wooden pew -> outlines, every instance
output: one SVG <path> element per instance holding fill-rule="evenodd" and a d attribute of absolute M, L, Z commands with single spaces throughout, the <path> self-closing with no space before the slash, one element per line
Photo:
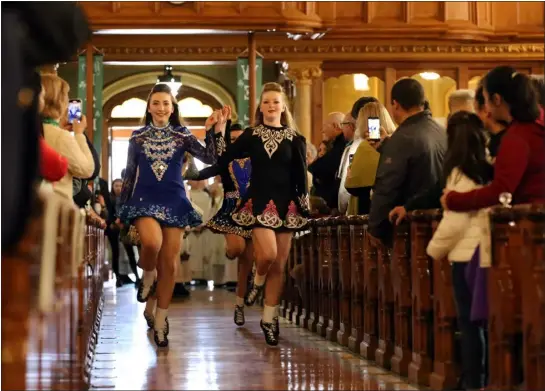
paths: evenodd
<path fill-rule="evenodd" d="M 2 345 L 2 377 L 1 386 L 2 390 L 26 390 L 26 384 L 29 326 L 29 318 L 34 299 L 33 294 L 33 287 L 37 286 L 36 273 L 31 272 L 38 263 L 42 249 L 41 244 L 41 239 L 43 235 L 43 218 L 44 200 L 39 196 L 31 207 L 33 212 L 23 237 L 15 249 L 11 253 L 2 253 L 2 333 L 1 337 Z"/>
<path fill-rule="evenodd" d="M 330 309 L 329 314 L 330 315 L 327 329 L 326 330 L 326 339 L 333 342 L 337 342 L 337 335 L 340 328 L 340 286 L 339 282 L 340 278 L 339 273 L 339 265 L 340 261 L 339 256 L 339 248 L 338 233 L 340 226 L 340 219 L 344 217 L 338 217 L 329 219 L 327 229 L 327 233 L 329 244 L 328 248 L 329 252 L 328 256 L 329 262 L 329 273 L 328 277 Z"/>
<path fill-rule="evenodd" d="M 291 287 L 292 291 L 291 292 L 292 299 L 291 300 L 291 305 L 288 319 L 297 325 L 299 325 L 299 318 L 302 312 L 302 298 L 300 294 L 299 288 L 296 287 L 296 282 L 294 276 L 293 278 L 290 273 Z M 294 236 L 295 243 L 293 243 L 294 255 L 290 271 L 297 266 L 302 264 L 303 253 L 304 249 L 303 244 L 302 232 L 297 232 Z"/>
<path fill-rule="evenodd" d="M 3 292 L 2 319 L 3 326 L 2 333 L 2 389 L 10 390 L 33 389 L 47 389 L 60 390 L 87 389 L 89 385 L 88 375 L 93 356 L 85 337 L 98 332 L 102 294 L 104 254 L 104 232 L 92 220 L 86 228 L 85 215 L 68 200 L 52 192 L 40 191 L 33 207 L 33 215 L 22 240 L 16 250 L 10 254 L 2 254 L 3 260 L 2 288 Z M 89 273 L 89 284 L 85 284 L 82 265 L 90 261 L 94 263 L 96 273 Z"/>
<path fill-rule="evenodd" d="M 340 217 L 338 221 L 337 235 L 338 249 L 339 279 L 339 294 L 340 300 L 339 304 L 340 318 L 339 330 L 337 334 L 337 339 L 338 343 L 344 346 L 348 346 L 349 338 L 351 334 L 351 307 L 352 301 L 351 296 L 352 292 L 351 255 L 351 250 L 350 246 L 351 240 L 349 221 L 348 217 Z"/>
<path fill-rule="evenodd" d="M 283 288 L 281 297 L 278 312 L 279 310 L 279 315 L 287 319 L 288 313 L 288 309 L 290 305 L 290 285 L 291 281 L 289 273 L 290 269 L 291 260 L 293 257 L 293 239 L 292 242 L 292 246 L 289 253 L 288 258 L 286 262 L 286 266 L 283 272 Z M 261 296 L 264 298 L 264 295 Z"/>
<path fill-rule="evenodd" d="M 310 223 L 311 232 L 309 245 L 310 247 L 309 255 L 310 279 L 309 288 L 311 293 L 310 304 L 310 312 L 308 326 L 308 330 L 312 332 L 317 332 L 317 326 L 319 322 L 319 317 L 321 305 L 321 295 L 319 281 L 319 273 L 321 261 L 320 260 L 321 246 L 319 234 L 319 223 L 318 219 L 313 219 Z"/>
<path fill-rule="evenodd" d="M 456 323 L 456 317 L 457 317 L 452 284 L 452 273 L 450 263 L 445 257 L 443 260 L 433 260 L 433 281 L 434 293 L 433 297 L 434 319 L 433 333 L 434 335 L 434 354 L 433 371 L 430 375 L 429 382 L 430 388 L 434 390 L 453 389 L 457 384 L 457 380 L 460 374 L 460 364 L 456 358 L 455 349 L 456 340 L 455 335 L 457 330 Z M 438 225 L 442 218 L 442 210 L 436 210 L 432 212 L 432 233 L 436 230 Z"/>
<path fill-rule="evenodd" d="M 394 354 L 391 361 L 391 367 L 393 372 L 407 377 L 408 371 L 408 367 L 411 360 L 412 336 L 412 312 L 411 289 L 411 264 L 410 225 L 405 222 L 394 228 L 394 244 L 392 253 L 391 268 L 392 283 L 394 300 Z"/>
<path fill-rule="evenodd" d="M 522 329 L 524 334 L 523 345 L 524 381 L 526 390 L 545 390 L 545 205 L 530 205 L 519 213 L 523 238 L 523 254 L 522 261 L 518 263 L 523 281 L 521 294 L 522 306 Z"/>
<path fill-rule="evenodd" d="M 391 359 L 393 355 L 394 347 L 394 324 L 393 301 L 393 290 L 391 278 L 391 251 L 384 245 L 377 246 L 378 284 L 378 346 L 375 352 L 375 360 L 377 364 L 387 369 L 391 369 Z"/>
<path fill-rule="evenodd" d="M 364 225 L 367 221 L 365 216 L 350 216 L 348 220 L 350 225 L 350 273 L 351 277 L 350 282 L 351 296 L 351 312 L 350 316 L 351 330 L 350 336 L 348 340 L 348 348 L 356 353 L 360 353 L 360 345 L 363 339 L 363 324 L 364 300 Z"/>
<path fill-rule="evenodd" d="M 364 310 L 363 319 L 363 340 L 360 346 L 360 352 L 363 357 L 369 360 L 374 360 L 376 351 L 378 346 L 379 324 L 378 281 L 378 252 L 376 247 L 371 244 L 369 237 L 367 233 L 367 229 L 365 229 L 364 238 L 364 261 L 363 306 Z"/>
<path fill-rule="evenodd" d="M 320 305 L 319 314 L 319 320 L 316 328 L 319 335 L 326 338 L 326 330 L 329 324 L 330 312 L 329 276 L 330 260 L 330 238 L 328 232 L 328 218 L 321 218 L 317 221 L 318 229 L 319 259 L 319 271 L 318 275 L 319 281 Z"/>
<path fill-rule="evenodd" d="M 309 325 L 312 303 L 311 305 L 312 295 L 312 288 L 311 284 L 312 280 L 312 272 L 311 274 L 313 249 L 312 246 L 312 224 L 310 221 L 308 230 L 303 232 L 301 239 L 301 260 L 303 267 L 303 274 L 301 292 L 302 298 L 301 311 L 297 323 L 300 326 L 307 329 Z"/>
<path fill-rule="evenodd" d="M 511 390 L 516 388 L 522 381 L 518 364 L 521 360 L 517 338 L 522 332 L 522 320 L 520 288 L 520 270 L 517 266 L 523 253 L 523 240 L 520 227 L 516 222 L 515 209 L 508 207 L 497 207 L 492 210 L 491 215 L 492 243 L 492 266 L 488 272 L 489 316 L 489 390 Z"/>
<path fill-rule="evenodd" d="M 456 337 L 456 310 L 453 295 L 451 266 L 447 259 L 431 260 L 426 253 L 427 246 L 441 219 L 441 210 L 414 211 L 410 216 L 410 225 L 401 225 L 395 229 L 393 250 L 372 246 L 366 233 L 366 216 L 317 219 L 311 223 L 308 242 L 302 247 L 308 251 L 308 265 L 305 269 L 310 297 L 308 306 L 310 313 L 307 326 L 311 331 L 319 318 L 317 332 L 325 337 L 325 325 L 333 324 L 337 309 L 339 317 L 338 341 L 345 345 L 346 323 L 352 328 L 347 344 L 354 352 L 360 339 L 360 354 L 384 367 L 409 376 L 411 382 L 421 385 L 430 385 L 432 389 L 451 389 L 457 385 L 461 365 L 459 361 Z M 513 207 L 495 207 L 490 213 L 493 264 L 488 273 L 489 307 L 489 343 L 490 369 L 488 390 L 524 389 L 533 390 L 544 389 L 545 315 L 544 289 L 545 285 L 545 205 L 520 205 Z M 337 261 L 339 269 L 338 276 L 333 269 Z M 337 298 L 341 301 L 337 308 L 334 303 Z M 307 263 L 304 249 L 303 260 Z"/>
<path fill-rule="evenodd" d="M 411 226 L 411 260 L 412 294 L 413 346 L 412 360 L 409 366 L 409 381 L 418 384 L 428 384 L 430 375 L 432 371 L 433 353 L 433 295 L 432 276 L 433 272 L 432 263 L 426 252 L 427 246 L 432 237 L 432 230 L 431 223 L 433 214 L 429 211 L 415 211 L 410 214 Z"/>

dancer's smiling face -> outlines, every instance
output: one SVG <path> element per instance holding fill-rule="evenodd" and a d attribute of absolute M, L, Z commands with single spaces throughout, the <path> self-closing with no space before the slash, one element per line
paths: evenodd
<path fill-rule="evenodd" d="M 148 107 L 148 111 L 151 115 L 153 120 L 154 125 L 161 127 L 167 125 L 170 117 L 174 110 L 170 94 L 165 92 L 157 92 L 151 95 Z"/>
<path fill-rule="evenodd" d="M 280 123 L 281 116 L 285 109 L 285 103 L 281 93 L 274 91 L 268 91 L 263 93 L 260 105 L 260 110 L 263 114 L 264 123 L 271 126 L 281 126 Z"/>

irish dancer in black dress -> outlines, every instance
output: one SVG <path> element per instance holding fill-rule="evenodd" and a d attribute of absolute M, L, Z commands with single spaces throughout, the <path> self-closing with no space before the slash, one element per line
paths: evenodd
<path fill-rule="evenodd" d="M 137 292 L 137 300 L 145 303 L 156 290 L 157 306 L 154 319 L 147 315 L 148 324 L 153 325 L 155 342 L 160 348 L 168 345 L 168 323 L 167 314 L 175 283 L 175 274 L 182 242 L 182 234 L 185 227 L 193 227 L 202 224 L 202 220 L 187 198 L 182 176 L 182 159 L 186 151 L 208 164 L 216 164 L 216 137 L 213 132 L 221 133 L 227 121 L 222 117 L 213 123 L 210 117 L 207 121 L 206 146 L 202 146 L 196 138 L 187 128 L 181 125 L 177 103 L 168 86 L 164 84 L 157 84 L 151 91 L 147 100 L 147 111 L 145 115 L 145 126 L 133 132 L 130 139 L 126 171 L 121 196 L 120 221 L 124 224 L 134 224 L 139 234 L 141 244 L 139 265 L 143 270 L 143 276 Z"/>
<path fill-rule="evenodd" d="M 191 176 L 186 175 L 186 179 L 202 180 L 220 175 L 224 191 L 223 203 L 220 209 L 212 219 L 206 223 L 206 227 L 215 233 L 224 234 L 226 241 L 226 256 L 231 259 L 238 258 L 239 265 L 234 316 L 235 325 L 241 326 L 245 324 L 244 307 L 244 298 L 247 286 L 247 279 L 253 265 L 253 247 L 251 243 L 251 229 L 239 226 L 233 222 L 231 215 L 246 195 L 250 184 L 251 162 L 248 157 L 244 157 L 208 167 Z M 242 128 L 237 124 L 231 125 L 228 120 L 223 144 L 223 139 L 218 140 L 218 157 L 226 151 L 220 146 L 225 145 L 227 149 L 242 133 Z M 230 107 L 222 114 L 230 119 Z"/>
<path fill-rule="evenodd" d="M 283 273 L 289 253 L 293 232 L 300 229 L 306 225 L 309 212 L 309 203 L 307 186 L 306 139 L 296 131 L 282 87 L 276 83 L 267 83 L 263 87 L 254 127 L 246 129 L 240 137 L 220 157 L 219 162 L 230 161 L 237 158 L 250 157 L 252 165 L 250 185 L 248 191 L 232 215 L 232 219 L 237 225 L 252 230 L 252 238 L 257 272 L 250 289 L 245 296 L 245 305 L 253 305 L 264 288 L 266 281 L 264 310 L 261 325 L 266 341 L 269 345 L 277 345 L 279 333 L 277 318 L 277 308 L 283 286 Z"/>

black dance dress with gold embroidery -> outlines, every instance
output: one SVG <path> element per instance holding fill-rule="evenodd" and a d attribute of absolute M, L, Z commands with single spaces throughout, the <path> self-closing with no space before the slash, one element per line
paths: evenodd
<path fill-rule="evenodd" d="M 202 220 L 187 197 L 182 176 L 182 162 L 184 153 L 188 152 L 206 164 L 215 164 L 217 159 L 216 144 L 220 145 L 224 141 L 220 135 L 214 136 L 213 129 L 207 131 L 205 139 L 206 146 L 202 146 L 197 139 L 187 128 L 182 126 L 174 127 L 170 125 L 159 129 L 151 124 L 141 129 L 134 131 L 130 139 L 126 172 L 122 187 L 120 217 L 123 222 L 131 223 L 138 217 L 152 217 L 162 225 L 172 227 L 193 227 L 202 224 Z"/>
<path fill-rule="evenodd" d="M 307 186 L 306 141 L 304 137 L 299 134 L 293 129 L 286 127 L 277 128 L 264 125 L 259 125 L 253 128 L 247 128 L 243 133 L 219 158 L 220 165 L 238 158 L 249 157 L 252 165 L 250 183 L 247 193 L 241 199 L 231 217 L 236 224 L 245 228 L 263 227 L 278 231 L 298 230 L 306 225 L 309 212 L 309 202 Z"/>

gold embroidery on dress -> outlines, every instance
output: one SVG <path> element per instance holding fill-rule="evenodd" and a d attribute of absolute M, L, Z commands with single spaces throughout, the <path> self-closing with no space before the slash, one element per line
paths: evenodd
<path fill-rule="evenodd" d="M 298 200 L 301 208 L 305 211 L 310 211 L 310 207 L 309 194 L 307 193 L 303 195 L 298 197 Z"/>
<path fill-rule="evenodd" d="M 296 134 L 294 130 L 290 128 L 281 129 L 277 130 L 270 129 L 262 125 L 260 125 L 253 129 L 253 135 L 259 136 L 261 138 L 265 150 L 269 156 L 271 158 L 274 153 L 278 148 L 279 144 L 285 139 L 292 141 Z"/>
<path fill-rule="evenodd" d="M 217 141 L 217 152 L 218 156 L 222 156 L 223 154 L 226 150 L 226 144 L 225 139 L 222 135 Z"/>
<path fill-rule="evenodd" d="M 231 162 L 228 165 L 228 170 L 233 183 L 235 187 L 237 193 L 240 193 L 240 187 L 237 178 L 236 178 L 233 170 L 233 166 L 234 162 L 237 162 L 240 168 L 245 168 L 246 164 L 249 162 L 250 158 L 243 158 L 241 159 L 235 159 Z M 248 188 L 250 184 L 249 181 L 245 188 Z"/>
<path fill-rule="evenodd" d="M 298 213 L 297 208 L 294 201 L 291 201 L 286 216 L 284 223 L 284 226 L 291 229 L 297 229 L 302 227 L 307 224 L 307 219 L 303 217 Z"/>
<path fill-rule="evenodd" d="M 253 214 L 253 210 L 252 201 L 250 198 L 243 207 L 238 213 L 233 213 L 231 217 L 237 224 L 244 226 L 252 226 L 255 222 L 255 217 Z"/>

